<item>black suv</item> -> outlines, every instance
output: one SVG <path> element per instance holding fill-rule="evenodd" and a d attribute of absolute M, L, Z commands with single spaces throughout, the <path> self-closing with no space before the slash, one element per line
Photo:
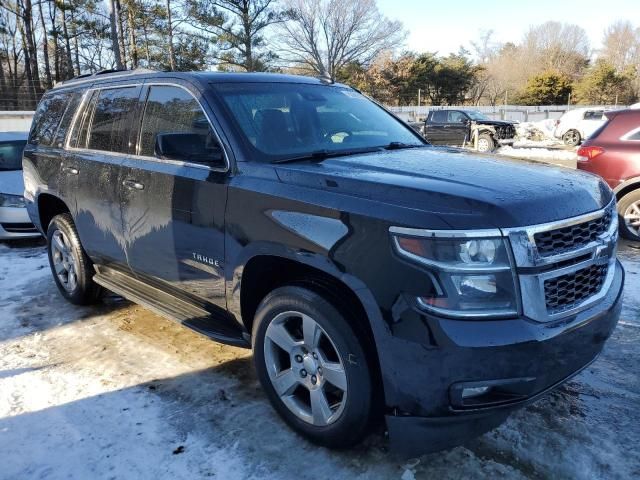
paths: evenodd
<path fill-rule="evenodd" d="M 422 128 L 422 133 L 429 142 L 434 145 L 467 146 L 471 147 L 482 153 L 490 152 L 500 145 L 513 143 L 516 134 L 516 130 L 513 122 L 496 120 L 492 120 L 480 112 L 467 110 L 446 110 L 433 110 L 429 112 Z"/>
<path fill-rule="evenodd" d="M 91 76 L 63 83 L 47 93 L 38 108 L 24 155 L 25 195 L 32 221 L 46 234 L 53 277 L 63 296 L 77 305 L 98 302 L 104 287 L 221 342 L 253 349 L 257 373 L 273 406 L 291 427 L 316 443 L 341 448 L 359 441 L 371 426 L 384 417 L 393 447 L 412 454 L 453 446 L 500 424 L 513 409 L 537 398 L 594 361 L 616 324 L 620 310 L 624 271 L 616 258 L 617 220 L 613 192 L 594 175 L 434 148 L 396 117 L 347 86 L 310 78 L 268 74 L 122 72 Z"/>

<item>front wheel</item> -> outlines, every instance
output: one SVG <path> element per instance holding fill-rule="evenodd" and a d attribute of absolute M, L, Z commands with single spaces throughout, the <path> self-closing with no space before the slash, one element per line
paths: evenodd
<path fill-rule="evenodd" d="M 478 136 L 477 145 L 477 151 L 483 153 L 493 152 L 495 145 L 493 138 L 489 134 L 483 133 Z"/>
<path fill-rule="evenodd" d="M 79 305 L 86 305 L 95 303 L 99 300 L 102 291 L 100 286 L 93 281 L 93 264 L 84 251 L 81 245 L 73 220 L 69 214 L 62 214 L 54 217 L 50 223 L 47 232 L 47 248 L 49 261 L 52 273 L 57 286 L 62 295 L 70 302 Z"/>
<path fill-rule="evenodd" d="M 290 286 L 275 289 L 261 303 L 255 316 L 253 332 L 254 359 L 258 376 L 273 406 L 280 415 L 294 430 L 315 443 L 332 448 L 345 448 L 357 443 L 364 435 L 368 427 L 372 405 L 372 386 L 369 366 L 362 346 L 347 319 L 325 298 L 306 288 Z"/>
<path fill-rule="evenodd" d="M 640 190 L 635 190 L 622 197 L 618 202 L 617 208 L 620 219 L 620 234 L 624 237 L 630 240 L 640 241 Z"/>

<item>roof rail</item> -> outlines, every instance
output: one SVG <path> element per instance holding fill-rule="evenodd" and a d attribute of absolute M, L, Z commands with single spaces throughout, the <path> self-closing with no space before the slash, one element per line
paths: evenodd
<path fill-rule="evenodd" d="M 153 73 L 157 71 L 155 70 L 144 68 L 137 68 L 132 70 L 124 69 L 104 69 L 96 72 L 78 75 L 74 78 L 57 83 L 53 88 L 56 88 L 60 86 L 66 86 L 93 80 L 96 76 L 105 76 L 110 75 L 119 76 Z"/>

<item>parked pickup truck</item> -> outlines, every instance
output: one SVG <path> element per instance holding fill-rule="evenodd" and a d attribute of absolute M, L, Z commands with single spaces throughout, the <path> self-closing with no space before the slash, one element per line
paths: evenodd
<path fill-rule="evenodd" d="M 132 72 L 98 74 L 62 83 L 43 95 L 24 153 L 25 197 L 31 220 L 47 237 L 51 274 L 62 296 L 74 304 L 97 303 L 106 288 L 217 341 L 253 349 L 256 372 L 270 402 L 288 425 L 312 442 L 335 448 L 353 445 L 384 418 L 392 448 L 411 455 L 455 446 L 500 424 L 513 410 L 539 398 L 595 360 L 619 319 L 624 272 L 615 255 L 618 233 L 614 194 L 602 180 L 591 174 L 433 147 L 405 123 L 349 87 L 312 78 L 271 74 Z"/>
<path fill-rule="evenodd" d="M 444 145 L 470 147 L 480 152 L 491 152 L 499 145 L 513 143 L 516 132 L 514 123 L 505 121 L 493 120 L 476 111 L 464 110 L 433 110 L 429 112 L 424 124 L 422 133 L 429 142 L 434 145 Z"/>

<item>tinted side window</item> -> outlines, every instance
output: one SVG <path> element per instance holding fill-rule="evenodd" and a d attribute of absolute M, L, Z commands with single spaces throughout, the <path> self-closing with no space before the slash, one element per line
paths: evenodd
<path fill-rule="evenodd" d="M 71 92 L 59 92 L 44 97 L 39 105 L 33 121 L 28 143 L 37 145 L 39 144 L 49 146 L 53 143 L 55 133 L 67 107 L 72 94 Z"/>
<path fill-rule="evenodd" d="M 603 111 L 586 111 L 584 115 L 584 119 L 587 120 L 601 120 L 603 116 Z"/>
<path fill-rule="evenodd" d="M 98 96 L 91 124 L 88 143 L 88 149 L 125 153 L 129 153 L 129 137 L 131 129 L 131 121 L 134 115 L 134 110 L 137 104 L 139 91 L 138 87 L 125 87 L 101 90 Z"/>
<path fill-rule="evenodd" d="M 86 148 L 86 144 L 90 122 L 98 92 L 99 91 L 93 91 L 88 96 L 87 100 L 81 105 L 80 110 L 77 114 L 69 142 L 70 147 Z"/>
<path fill-rule="evenodd" d="M 156 156 L 162 158 L 201 163 L 214 166 L 225 166 L 221 148 L 201 106 L 192 95 L 182 88 L 171 86 L 151 86 L 148 94 L 140 132 L 139 154 L 145 156 Z"/>
<path fill-rule="evenodd" d="M 432 121 L 434 123 L 447 123 L 447 119 L 448 113 L 449 112 L 440 110 L 441 111 L 437 111 L 433 112 Z"/>
<path fill-rule="evenodd" d="M 54 138 L 53 145 L 59 147 L 63 146 L 68 131 L 77 109 L 80 103 L 82 96 L 80 92 L 74 92 L 72 95 L 61 121 Z"/>
<path fill-rule="evenodd" d="M 629 136 L 625 136 L 625 140 L 636 141 L 640 141 L 640 130 L 636 130 L 634 133 L 628 134 L 627 135 Z"/>

